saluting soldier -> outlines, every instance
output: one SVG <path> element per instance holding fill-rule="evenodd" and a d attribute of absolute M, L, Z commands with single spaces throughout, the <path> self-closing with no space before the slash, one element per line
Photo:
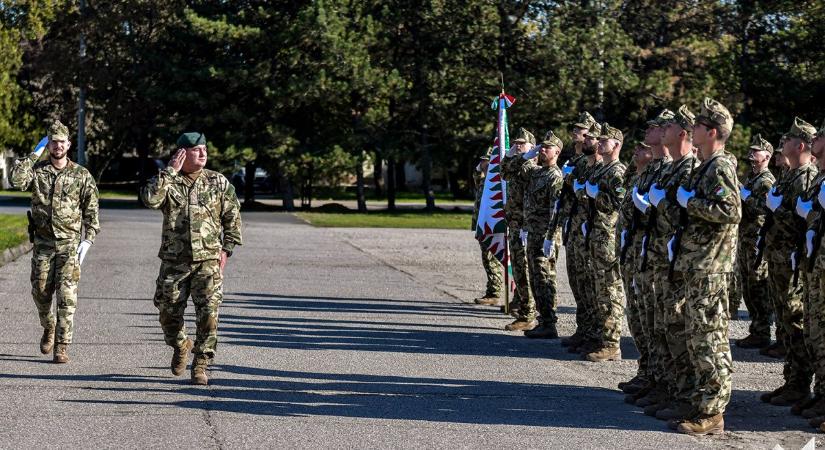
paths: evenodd
<path fill-rule="evenodd" d="M 73 339 L 74 317 L 77 301 L 77 290 L 81 272 L 81 264 L 100 230 L 99 221 L 98 192 L 94 179 L 86 169 L 67 158 L 71 145 L 68 128 L 56 120 L 48 129 L 47 144 L 38 146 L 29 156 L 19 159 L 11 172 L 12 185 L 19 190 L 31 191 L 30 235 L 33 244 L 31 276 L 32 294 L 43 330 L 40 345 L 40 352 L 47 355 L 53 351 L 53 362 L 58 363 L 69 363 L 68 348 Z M 57 318 L 52 311 L 52 298 L 56 292 Z M 38 161 L 46 149 L 48 153 L 48 160 Z"/>

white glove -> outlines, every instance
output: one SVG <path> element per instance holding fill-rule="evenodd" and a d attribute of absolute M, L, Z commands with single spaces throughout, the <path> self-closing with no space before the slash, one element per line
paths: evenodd
<path fill-rule="evenodd" d="M 796 206 L 796 212 L 801 218 L 806 219 L 812 208 L 813 201 L 811 200 L 807 201 L 803 201 L 801 196 L 797 197 Z"/>
<path fill-rule="evenodd" d="M 532 159 L 535 158 L 538 153 L 540 146 L 534 146 L 532 149 L 522 154 L 522 158 L 526 160 Z"/>
<path fill-rule="evenodd" d="M 642 239 L 642 245 L 640 255 L 641 258 L 644 259 L 646 254 L 648 237 L 647 235 L 644 235 Z"/>
<path fill-rule="evenodd" d="M 585 238 L 586 238 L 588 234 L 587 223 L 582 223 L 581 228 L 582 233 Z"/>
<path fill-rule="evenodd" d="M 823 208 L 825 208 L 825 182 L 823 182 L 823 184 L 820 188 L 820 190 L 818 196 L 818 201 L 820 205 Z"/>
<path fill-rule="evenodd" d="M 792 252 L 790 256 L 791 266 L 792 270 L 796 270 L 798 266 L 797 256 L 797 252 L 795 251 L 793 252 Z"/>
<path fill-rule="evenodd" d="M 743 201 L 748 199 L 750 197 L 751 193 L 752 192 L 743 186 L 741 187 L 740 188 L 740 196 Z"/>
<path fill-rule="evenodd" d="M 522 229 L 521 229 L 519 233 L 519 236 L 521 240 L 522 244 L 522 245 L 526 247 L 527 243 L 528 232 L 526 230 Z"/>
<path fill-rule="evenodd" d="M 625 246 L 627 231 L 628 230 L 624 229 L 621 231 L 620 238 L 620 249 L 623 249 Z"/>
<path fill-rule="evenodd" d="M 36 155 L 36 157 L 40 157 L 45 149 L 47 144 L 48 144 L 49 140 L 48 135 L 47 137 L 43 137 L 34 148 L 32 152 L 32 154 Z"/>
<path fill-rule="evenodd" d="M 667 242 L 668 260 L 669 262 L 673 262 L 674 258 L 674 248 L 673 248 L 675 241 L 675 235 Z"/>
<path fill-rule="evenodd" d="M 762 239 L 762 236 L 758 236 L 757 239 L 755 246 L 755 255 L 758 255 L 759 251 L 759 247 L 761 243 Z"/>
<path fill-rule="evenodd" d="M 816 233 L 815 230 L 809 229 L 811 230 L 807 230 L 806 235 L 806 255 L 809 259 L 812 256 L 813 252 L 813 237 L 814 239 Z"/>
<path fill-rule="evenodd" d="M 555 244 L 553 240 L 551 240 L 545 239 L 543 245 L 543 253 L 545 257 L 549 257 L 554 254 L 555 246 Z"/>
<path fill-rule="evenodd" d="M 780 206 L 783 199 L 783 195 L 775 195 L 776 187 L 772 187 L 770 191 L 766 195 L 766 203 L 768 208 L 773 212 Z"/>
<path fill-rule="evenodd" d="M 599 193 L 599 188 L 597 184 L 592 184 L 588 181 L 585 185 L 587 195 L 593 199 L 597 198 L 596 197 Z"/>
<path fill-rule="evenodd" d="M 563 226 L 563 230 L 566 236 L 568 232 L 569 234 L 570 218 L 566 219 Z"/>
<path fill-rule="evenodd" d="M 664 190 L 659 187 L 658 183 L 650 187 L 649 193 L 649 198 L 650 202 L 654 207 L 658 207 L 658 204 L 664 199 L 666 194 Z"/>
<path fill-rule="evenodd" d="M 577 193 L 583 189 L 584 189 L 585 185 L 578 182 L 578 180 L 575 180 L 573 184 L 573 188 L 576 193 L 577 191 Z"/>
<path fill-rule="evenodd" d="M 76 251 L 78 259 L 78 262 L 81 266 L 83 262 L 88 251 L 92 244 L 92 242 L 87 240 L 83 240 L 79 245 Z"/>
<path fill-rule="evenodd" d="M 677 201 L 683 208 L 687 208 L 687 204 L 689 200 L 695 196 L 695 191 L 689 191 L 680 186 L 677 191 Z"/>
<path fill-rule="evenodd" d="M 574 167 L 569 165 L 568 163 L 565 163 L 562 168 L 563 176 L 566 177 L 572 173 L 574 169 Z"/>
<path fill-rule="evenodd" d="M 640 195 L 638 191 L 638 187 L 634 186 L 632 193 L 632 199 L 634 204 L 637 209 L 643 213 L 645 213 L 650 206 L 649 196 L 646 193 L 644 196 Z"/>

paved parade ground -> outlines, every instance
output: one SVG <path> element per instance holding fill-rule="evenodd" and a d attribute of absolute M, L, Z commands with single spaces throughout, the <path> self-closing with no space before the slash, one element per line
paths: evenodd
<path fill-rule="evenodd" d="M 758 395 L 781 384 L 781 364 L 750 350 L 734 349 L 733 397 L 726 414 L 725 436 L 696 438 L 672 433 L 663 422 L 644 415 L 641 409 L 624 403 L 616 384 L 633 376 L 637 354 L 626 330 L 622 343 L 625 360 L 613 363 L 588 363 L 564 351 L 557 341 L 533 341 L 502 329 L 509 319 L 492 308 L 469 304 L 482 291 L 483 273 L 477 246 L 469 230 L 325 229 L 312 227 L 285 213 L 245 213 L 244 244 L 228 262 L 219 330 L 220 341 L 209 387 L 191 387 L 188 374 L 176 379 L 168 369 L 172 349 L 164 345 L 152 298 L 159 262 L 156 255 L 160 239 L 160 213 L 144 209 L 101 209 L 101 231 L 84 264 L 69 365 L 54 365 L 37 350 L 41 332 L 30 293 L 28 255 L 0 268 L 0 447 L 5 448 L 256 448 L 774 448 L 799 448 L 816 435 L 805 420 L 759 401 Z M 572 296 L 560 263 L 560 333 L 572 334 Z M 732 322 L 732 337 L 744 337 L 747 321 Z M 193 329 L 191 305 L 187 325 Z M 4 212 L 25 210 L 8 206 Z"/>

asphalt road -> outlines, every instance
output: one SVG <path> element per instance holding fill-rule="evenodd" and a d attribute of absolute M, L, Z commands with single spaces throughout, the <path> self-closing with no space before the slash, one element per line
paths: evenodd
<path fill-rule="evenodd" d="M 229 261 L 219 331 L 220 342 L 210 387 L 190 387 L 187 376 L 174 378 L 167 368 L 172 350 L 163 344 L 152 298 L 158 263 L 160 216 L 156 212 L 137 209 L 104 209 L 101 213 L 103 230 L 84 263 L 71 364 L 58 366 L 38 353 L 40 330 L 30 295 L 28 255 L 0 269 L 0 448 L 172 448 L 179 447 L 224 448 L 743 448 L 799 448 L 815 435 L 802 419 L 788 415 L 787 409 L 760 404 L 757 395 L 780 384 L 782 366 L 751 351 L 735 351 L 734 396 L 727 415 L 728 433 L 722 437 L 694 438 L 673 433 L 663 424 L 624 402 L 615 384 L 633 375 L 636 353 L 628 336 L 623 339 L 624 361 L 598 364 L 581 361 L 561 349 L 557 341 L 536 342 L 502 330 L 508 319 L 492 309 L 468 304 L 481 290 L 483 277 L 476 245 L 469 231 L 415 230 L 316 229 L 287 214 L 251 213 L 244 215 L 244 244 Z M 560 331 L 572 333 L 572 299 L 560 264 Z M 732 336 L 743 336 L 747 321 L 735 322 Z M 0 205 L 0 212 L 16 212 L 20 207 Z"/>

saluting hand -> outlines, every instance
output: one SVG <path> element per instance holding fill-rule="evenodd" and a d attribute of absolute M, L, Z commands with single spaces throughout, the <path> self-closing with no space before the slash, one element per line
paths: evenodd
<path fill-rule="evenodd" d="M 181 169 L 186 157 L 186 149 L 178 149 L 177 151 L 170 160 L 169 165 L 177 171 L 179 172 Z"/>

